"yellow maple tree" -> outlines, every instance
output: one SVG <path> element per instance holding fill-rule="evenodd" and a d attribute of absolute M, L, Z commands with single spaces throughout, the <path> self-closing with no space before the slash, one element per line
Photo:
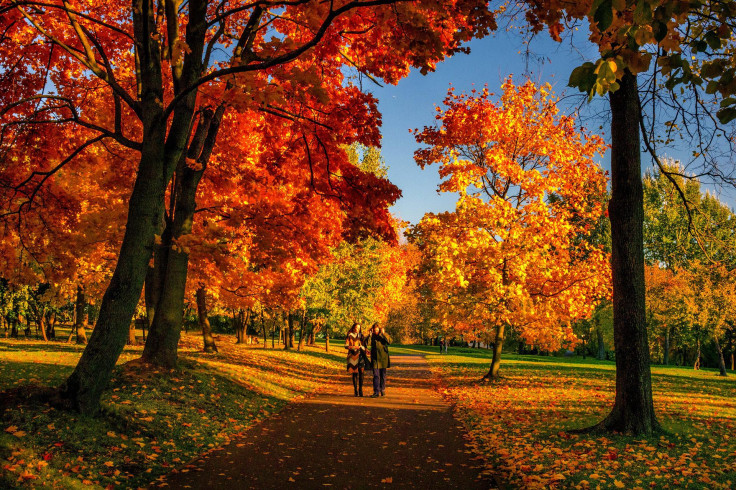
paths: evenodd
<path fill-rule="evenodd" d="M 422 167 L 439 162 L 440 191 L 459 193 L 455 211 L 436 214 L 428 212 L 409 234 L 423 253 L 418 275 L 431 291 L 443 323 L 466 335 L 493 338 L 494 360 L 486 378 L 497 377 L 506 328 L 512 327 L 524 341 L 552 350 L 577 341 L 569 322 L 591 315 L 597 300 L 610 294 L 609 256 L 593 237 L 598 222 L 605 217 L 606 175 L 592 159 L 606 150 L 601 138 L 575 128 L 575 118 L 560 114 L 549 85 L 538 86 L 529 81 L 516 86 L 510 77 L 503 85 L 500 100 L 495 103 L 487 89 L 457 96 L 451 88 L 442 108 L 438 108 L 437 125 L 415 132 L 417 141 L 428 146 L 417 151 L 414 158 Z"/>

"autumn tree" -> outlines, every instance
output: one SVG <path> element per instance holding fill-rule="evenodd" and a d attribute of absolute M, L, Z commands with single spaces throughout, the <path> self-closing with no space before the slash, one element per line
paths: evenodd
<path fill-rule="evenodd" d="M 592 158 L 603 153 L 605 146 L 600 138 L 576 129 L 574 117 L 561 115 L 547 85 L 539 87 L 529 81 L 517 87 L 510 78 L 505 81 L 499 101 L 495 103 L 487 89 L 477 93 L 456 95 L 451 88 L 436 117 L 438 124 L 416 132 L 417 141 L 428 146 L 415 152 L 416 162 L 423 167 L 439 162 L 440 191 L 460 193 L 455 212 L 428 213 L 410 233 L 423 255 L 421 276 L 432 292 L 445 323 L 449 323 L 462 333 L 493 332 L 494 355 L 486 379 L 497 378 L 506 330 L 513 327 L 525 342 L 552 349 L 576 340 L 570 325 L 571 321 L 591 315 L 597 299 L 607 297 L 609 285 L 608 257 L 601 246 L 584 239 L 603 216 L 606 176 Z"/>
<path fill-rule="evenodd" d="M 571 73 L 569 84 L 592 97 L 596 95 L 608 95 L 611 112 L 612 198 L 609 207 L 613 247 L 612 257 L 614 318 L 617 372 L 616 397 L 612 411 L 596 428 L 633 434 L 649 434 L 659 429 L 653 407 L 646 326 L 643 245 L 642 230 L 641 141 L 658 164 L 658 140 L 670 145 L 671 138 L 657 136 L 654 121 L 662 121 L 666 126 L 666 135 L 683 124 L 693 124 L 695 156 L 705 156 L 704 163 L 716 176 L 725 176 L 724 172 L 715 166 L 709 150 L 717 131 L 704 132 L 702 122 L 719 120 L 725 123 L 735 117 L 732 78 L 732 36 L 734 21 L 734 3 L 715 1 L 680 2 L 635 0 L 631 1 L 589 1 L 564 4 L 557 2 L 525 2 L 528 8 L 526 15 L 532 30 L 538 33 L 546 24 L 552 37 L 559 41 L 565 26 L 578 20 L 587 20 L 591 41 L 599 49 L 600 59 L 582 64 Z M 649 107 L 652 115 L 650 128 L 646 128 L 640 95 L 638 75 L 651 69 L 658 75 L 651 78 Z M 657 117 L 662 97 L 672 94 L 674 117 Z M 706 93 L 723 98 L 722 107 L 716 112 L 717 107 L 703 103 L 703 86 Z M 686 108 L 677 93 L 685 87 L 691 96 L 691 108 Z M 713 117 L 703 117 L 704 112 Z"/>

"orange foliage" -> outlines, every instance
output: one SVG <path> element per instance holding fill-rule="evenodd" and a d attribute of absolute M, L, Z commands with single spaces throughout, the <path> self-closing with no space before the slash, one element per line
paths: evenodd
<path fill-rule="evenodd" d="M 455 211 L 426 215 L 411 233 L 423 254 L 422 279 L 431 290 L 445 323 L 455 327 L 460 332 L 487 331 L 498 325 L 512 325 L 526 342 L 550 349 L 558 349 L 562 342 L 576 342 L 569 322 L 591 315 L 597 299 L 610 295 L 608 255 L 589 239 L 594 224 L 604 216 L 605 175 L 592 158 L 606 149 L 601 138 L 575 130 L 574 118 L 560 115 L 548 86 L 538 87 L 530 81 L 517 87 L 510 79 L 505 82 L 499 103 L 494 103 L 487 90 L 469 95 L 455 95 L 451 89 L 437 116 L 440 125 L 416 133 L 417 140 L 430 146 L 416 152 L 416 160 L 421 166 L 440 163 L 441 191 L 460 193 Z"/>

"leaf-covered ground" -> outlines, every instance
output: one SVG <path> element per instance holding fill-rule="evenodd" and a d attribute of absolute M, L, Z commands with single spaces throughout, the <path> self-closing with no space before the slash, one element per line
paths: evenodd
<path fill-rule="evenodd" d="M 308 348 L 300 353 L 235 345 L 233 336 L 222 336 L 218 344 L 220 354 L 200 354 L 201 336 L 184 335 L 180 370 L 172 372 L 159 372 L 135 363 L 118 367 L 111 385 L 103 399 L 104 413 L 96 418 L 86 417 L 55 409 L 44 403 L 30 403 L 6 408 L 0 415 L 0 487 L 24 486 L 62 488 L 116 487 L 135 488 L 153 480 L 212 448 L 219 446 L 251 425 L 277 411 L 293 398 L 314 390 L 342 373 L 342 352 L 324 353 L 324 348 Z M 81 353 L 81 347 L 66 343 L 1 339 L 0 344 L 0 390 L 27 385 L 56 386 L 71 372 Z M 126 348 L 120 363 L 140 357 L 141 347 Z"/>
<path fill-rule="evenodd" d="M 651 438 L 634 438 L 617 435 L 588 434 L 572 436 L 567 430 L 590 426 L 602 419 L 612 407 L 614 392 L 614 363 L 589 359 L 506 355 L 502 364 L 502 379 L 486 384 L 478 381 L 489 368 L 490 351 L 450 348 L 450 355 L 439 355 L 437 348 L 411 348 L 426 353 L 430 363 L 443 380 L 443 394 L 456 404 L 456 414 L 463 422 L 473 437 L 477 451 L 488 458 L 499 481 L 508 487 L 535 488 L 735 488 L 736 481 L 736 372 L 724 380 L 711 370 L 694 371 L 687 368 L 653 366 L 653 383 L 655 408 L 666 434 Z"/>

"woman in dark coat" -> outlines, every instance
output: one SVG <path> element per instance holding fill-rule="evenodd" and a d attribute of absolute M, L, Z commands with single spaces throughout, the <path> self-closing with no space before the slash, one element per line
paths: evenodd
<path fill-rule="evenodd" d="M 373 386 L 374 392 L 371 397 L 385 396 L 386 374 L 387 370 L 390 366 L 390 359 L 388 349 L 390 342 L 390 338 L 383 328 L 379 328 L 378 324 L 374 323 L 372 327 L 371 332 L 365 340 L 365 345 L 370 347 L 371 351 L 371 364 L 373 371 Z"/>
<path fill-rule="evenodd" d="M 354 390 L 354 396 L 363 396 L 363 375 L 366 364 L 365 347 L 364 338 L 362 334 L 360 324 L 354 323 L 349 332 L 346 338 L 345 347 L 348 351 L 347 358 L 347 371 L 352 374 Z"/>

